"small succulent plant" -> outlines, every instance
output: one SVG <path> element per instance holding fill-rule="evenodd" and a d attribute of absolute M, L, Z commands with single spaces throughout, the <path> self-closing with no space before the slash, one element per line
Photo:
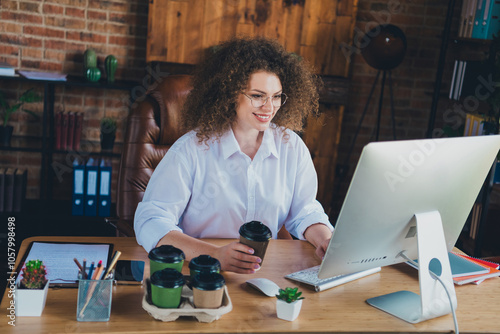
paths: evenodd
<path fill-rule="evenodd" d="M 304 299 L 304 297 L 301 297 L 302 292 L 299 292 L 297 287 L 293 288 L 287 287 L 283 290 L 284 289 L 279 289 L 279 293 L 275 296 L 280 300 L 282 300 L 288 303 L 290 303 L 294 302 L 298 300 Z"/>
<path fill-rule="evenodd" d="M 27 289 L 42 289 L 48 281 L 46 277 L 46 270 L 44 265 L 42 261 L 38 260 L 31 260 L 26 263 L 22 270 L 22 275 L 23 277 L 20 282 L 20 287 Z"/>

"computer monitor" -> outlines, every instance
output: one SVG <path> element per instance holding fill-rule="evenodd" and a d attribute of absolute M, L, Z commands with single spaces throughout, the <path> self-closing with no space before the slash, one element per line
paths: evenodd
<path fill-rule="evenodd" d="M 444 294 L 428 273 L 427 263 L 435 257 L 442 263 L 444 280 L 455 295 L 447 254 L 455 245 L 475 201 L 500 149 L 500 135 L 380 142 L 371 143 L 365 146 L 359 160 L 335 226 L 334 232 L 318 273 L 320 279 L 394 264 L 406 261 L 402 254 L 411 259 L 418 259 L 420 264 L 419 279 L 421 296 L 414 296 L 417 310 L 409 311 L 411 315 L 396 315 L 390 309 L 386 311 L 410 322 L 418 322 L 452 312 L 449 304 L 441 310 L 436 310 L 436 296 Z M 395 308 L 406 308 L 406 297 L 396 296 L 405 300 L 401 306 L 396 304 Z M 431 311 L 425 309 L 431 307 Z"/>

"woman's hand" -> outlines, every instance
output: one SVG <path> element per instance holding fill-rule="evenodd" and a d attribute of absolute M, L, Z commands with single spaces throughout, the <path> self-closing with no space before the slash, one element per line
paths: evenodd
<path fill-rule="evenodd" d="M 328 245 L 332 236 L 332 232 L 330 230 L 326 225 L 319 223 L 312 225 L 308 227 L 304 233 L 304 237 L 316 248 L 315 254 L 322 260 L 324 256 L 328 247 Z"/>
<path fill-rule="evenodd" d="M 325 239 L 318 245 L 316 249 L 315 253 L 321 260 L 325 256 L 330 240 L 331 239 Z"/>
<path fill-rule="evenodd" d="M 261 260 L 259 257 L 252 255 L 255 251 L 253 249 L 241 243 L 235 241 L 227 245 L 219 247 L 214 251 L 212 256 L 218 259 L 221 264 L 221 270 L 230 271 L 243 274 L 251 274 L 256 272 L 260 267 Z"/>

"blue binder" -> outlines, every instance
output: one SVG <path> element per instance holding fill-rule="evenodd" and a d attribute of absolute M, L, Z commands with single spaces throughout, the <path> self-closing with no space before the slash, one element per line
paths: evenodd
<path fill-rule="evenodd" d="M 482 6 L 482 10 L 478 10 L 476 16 L 480 14 L 477 29 L 475 25 L 472 34 L 472 38 L 483 39 L 493 39 L 493 35 L 498 35 L 500 28 L 500 0 L 480 0 Z M 479 9 L 479 3 L 478 6 Z"/>
<path fill-rule="evenodd" d="M 77 216 L 83 216 L 84 212 L 84 203 L 85 167 L 84 162 L 78 158 L 73 161 L 73 179 L 72 202 L 72 215 Z"/>
<path fill-rule="evenodd" d="M 97 208 L 98 174 L 99 165 L 98 167 L 98 161 L 92 158 L 89 158 L 86 165 L 85 178 L 85 187 L 84 210 L 84 216 L 97 216 Z"/>
<path fill-rule="evenodd" d="M 102 158 L 99 167 L 99 187 L 98 210 L 98 215 L 104 217 L 109 217 L 111 214 L 111 187 L 112 165 L 109 159 Z"/>

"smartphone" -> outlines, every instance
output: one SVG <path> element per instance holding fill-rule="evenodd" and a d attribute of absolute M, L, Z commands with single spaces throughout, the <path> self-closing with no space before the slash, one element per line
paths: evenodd
<path fill-rule="evenodd" d="M 143 283 L 144 271 L 145 262 L 138 260 L 118 260 L 116 264 L 114 278 L 115 284 L 135 285 L 139 285 Z"/>

